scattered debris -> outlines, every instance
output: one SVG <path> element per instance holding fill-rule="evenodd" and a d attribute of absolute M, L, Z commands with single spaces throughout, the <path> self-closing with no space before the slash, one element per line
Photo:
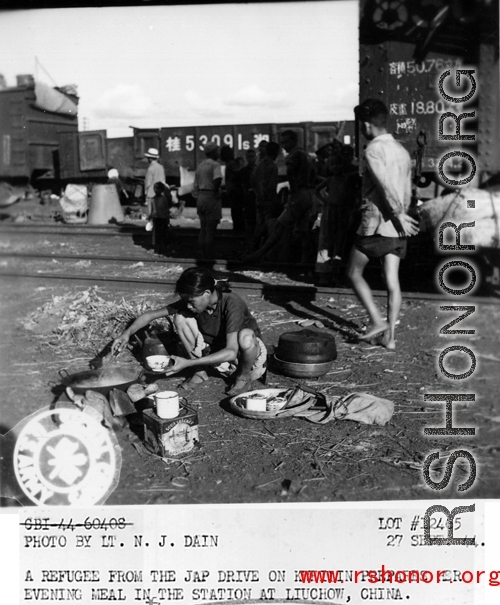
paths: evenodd
<path fill-rule="evenodd" d="M 22 320 L 22 325 L 38 337 L 43 345 L 59 350 L 70 352 L 72 358 L 77 352 L 83 352 L 96 356 L 103 348 L 107 344 L 118 335 L 139 315 L 153 308 L 157 307 L 158 303 L 150 298 L 140 300 L 135 302 L 122 299 L 119 303 L 109 302 L 99 296 L 97 287 L 93 287 L 81 292 L 75 292 L 60 296 L 54 296 L 52 300 L 39 308 Z M 160 325 L 168 330 L 168 324 L 159 320 L 151 325 Z"/>

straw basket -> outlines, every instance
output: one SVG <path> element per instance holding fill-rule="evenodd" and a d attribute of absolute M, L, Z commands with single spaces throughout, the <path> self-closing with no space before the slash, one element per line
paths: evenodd
<path fill-rule="evenodd" d="M 285 407 L 279 410 L 271 411 L 252 411 L 245 408 L 246 398 L 254 394 L 262 394 L 268 397 L 279 396 L 283 396 L 291 390 L 289 389 L 261 389 L 240 394 L 231 398 L 229 402 L 230 408 L 234 413 L 245 418 L 256 419 L 272 419 L 283 418 L 293 416 L 300 412 L 307 410 L 315 403 L 315 396 L 308 397 L 299 403 L 290 407 Z"/>

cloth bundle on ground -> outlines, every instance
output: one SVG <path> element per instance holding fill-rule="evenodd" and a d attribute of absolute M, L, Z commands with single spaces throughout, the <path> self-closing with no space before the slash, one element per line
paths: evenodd
<path fill-rule="evenodd" d="M 14 187 L 8 183 L 4 182 L 0 182 L 0 207 L 6 207 L 24 198 L 25 192 L 24 188 Z"/>
<path fill-rule="evenodd" d="M 304 387 L 297 387 L 284 395 L 288 401 L 287 406 L 277 414 L 277 418 L 291 410 L 286 408 L 293 399 L 293 407 L 297 406 L 297 411 L 291 415 L 305 418 L 312 422 L 322 424 L 335 420 L 350 420 L 366 424 L 386 425 L 390 420 L 394 412 L 394 402 L 366 393 L 353 393 L 343 397 L 337 397 L 314 391 Z"/>
<path fill-rule="evenodd" d="M 109 402 L 105 395 L 96 391 L 90 390 L 85 391 L 85 395 L 75 394 L 71 387 L 66 387 L 66 394 L 75 406 L 91 416 L 98 422 L 109 429 L 118 429 L 123 427 L 122 417 L 128 414 L 137 412 L 128 395 L 118 389 L 113 389 L 109 394 Z"/>
<path fill-rule="evenodd" d="M 68 184 L 65 189 L 64 195 L 60 198 L 59 203 L 62 209 L 64 223 L 86 223 L 88 215 L 88 199 L 87 188 L 85 185 L 73 184 Z"/>
<path fill-rule="evenodd" d="M 429 231 L 435 231 L 434 238 L 437 244 L 439 237 L 439 228 L 443 223 L 450 222 L 459 227 L 461 223 L 474 223 L 473 227 L 465 227 L 460 230 L 460 243 L 491 248 L 500 248 L 500 191 L 491 191 L 473 188 L 468 188 L 461 191 L 432 199 L 419 206 L 419 212 L 425 227 Z M 456 239 L 451 227 L 449 229 L 454 243 Z M 447 243 L 445 232 L 444 244 Z"/>

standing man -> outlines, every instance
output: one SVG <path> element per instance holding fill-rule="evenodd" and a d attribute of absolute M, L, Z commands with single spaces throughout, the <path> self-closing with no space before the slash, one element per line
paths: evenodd
<path fill-rule="evenodd" d="M 244 215 L 246 235 L 249 244 L 251 242 L 254 234 L 256 221 L 256 206 L 255 193 L 252 182 L 252 177 L 255 171 L 257 160 L 257 155 L 255 149 L 250 149 L 245 152 L 246 164 L 240 169 L 241 183 L 243 191 L 244 207 Z"/>
<path fill-rule="evenodd" d="M 165 174 L 163 166 L 159 162 L 159 153 L 157 149 L 153 148 L 149 148 L 147 152 L 144 154 L 148 161 L 149 165 L 145 177 L 145 191 L 147 210 L 148 217 L 152 212 L 152 205 L 155 194 L 154 187 L 155 183 L 160 182 L 166 184 Z"/>
<path fill-rule="evenodd" d="M 257 250 L 266 231 L 266 221 L 279 216 L 279 201 L 277 192 L 278 178 L 278 170 L 276 161 L 280 151 L 280 147 L 278 143 L 272 141 L 267 143 L 264 149 L 264 156 L 254 169 L 251 181 L 255 195 L 256 216 L 254 238 L 254 246 Z"/>
<path fill-rule="evenodd" d="M 172 197 L 168 188 L 161 182 L 157 182 L 154 186 L 155 196 L 152 202 L 152 211 L 149 219 L 153 221 L 153 243 L 154 251 L 159 254 L 166 254 L 169 241 L 170 217 L 170 208 L 172 204 Z"/>
<path fill-rule="evenodd" d="M 408 152 L 387 131 L 387 107 L 379 99 L 368 99 L 354 109 L 362 133 L 369 142 L 365 151 L 365 165 L 362 183 L 362 195 L 361 220 L 348 263 L 347 273 L 354 290 L 370 316 L 371 324 L 366 333 L 359 339 L 366 341 L 382 334 L 382 345 L 391 350 L 395 349 L 395 327 L 399 314 L 402 300 L 398 274 L 400 261 L 406 255 L 406 237 L 418 234 L 418 222 L 406 213 L 410 205 L 411 191 L 411 161 Z M 387 301 L 387 322 L 382 316 L 375 302 L 370 288 L 363 276 L 363 271 L 369 260 L 377 258 L 382 260 L 388 296 Z"/>
<path fill-rule="evenodd" d="M 289 200 L 283 212 L 279 218 L 277 223 L 288 223 L 291 227 L 292 238 L 295 246 L 300 249 L 300 263 L 309 263 L 314 255 L 311 231 L 319 210 L 313 199 L 313 191 L 316 173 L 313 164 L 306 151 L 298 145 L 298 134 L 292 130 L 286 130 L 281 133 L 281 145 L 287 154 L 285 158 L 286 172 L 290 188 Z"/>
<path fill-rule="evenodd" d="M 265 150 L 269 140 L 263 139 L 259 142 L 258 147 L 258 159 L 259 163 L 265 156 Z"/>
<path fill-rule="evenodd" d="M 258 261 L 281 242 L 286 248 L 286 258 L 282 259 L 286 262 L 299 262 L 303 264 L 311 262 L 314 256 L 312 229 L 319 209 L 313 197 L 313 189 L 315 177 L 315 171 L 311 161 L 305 150 L 299 147 L 297 133 L 291 130 L 286 130 L 281 133 L 281 145 L 287 153 L 285 161 L 290 193 L 284 209 L 279 216 L 268 239 L 257 251 L 247 257 L 246 261 Z M 265 150 L 271 145 L 270 158 L 275 157 L 275 148 L 270 142 Z M 256 172 L 264 161 L 263 159 L 256 168 Z M 272 169 L 273 159 L 268 166 Z M 275 184 L 266 191 L 271 191 Z"/>
<path fill-rule="evenodd" d="M 220 163 L 217 161 L 219 157 L 219 148 L 214 142 L 208 142 L 203 149 L 207 159 L 200 163 L 196 170 L 192 195 L 197 201 L 197 211 L 200 221 L 200 231 L 198 241 L 199 259 L 213 259 L 215 234 L 217 227 L 222 217 L 222 209 L 220 188 L 222 181 L 222 172 Z"/>
<path fill-rule="evenodd" d="M 337 281 L 340 272 L 341 264 L 345 259 L 350 225 L 356 206 L 358 178 L 357 167 L 352 164 L 354 156 L 354 149 L 348 145 L 342 145 L 338 140 L 331 144 L 332 153 L 327 159 L 328 175 L 317 185 L 316 190 L 323 201 L 323 206 L 319 234 L 318 251 L 315 269 L 317 277 L 317 286 L 327 286 L 333 284 Z M 322 190 L 326 190 L 326 195 L 322 195 Z"/>
<path fill-rule="evenodd" d="M 234 156 L 234 151 L 232 147 L 228 145 L 223 145 L 220 150 L 220 160 L 225 163 L 225 187 L 227 199 L 231 210 L 231 216 L 233 224 L 233 231 L 241 233 L 245 231 L 244 208 L 243 190 L 241 179 L 241 172 L 242 168 L 238 160 Z"/>

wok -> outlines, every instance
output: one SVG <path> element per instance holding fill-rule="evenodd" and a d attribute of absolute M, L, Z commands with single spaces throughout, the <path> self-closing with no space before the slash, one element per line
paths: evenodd
<path fill-rule="evenodd" d="M 303 329 L 299 331 L 286 332 L 280 335 L 279 339 L 278 346 L 275 352 L 277 357 L 284 362 L 289 362 L 293 364 L 324 364 L 332 361 L 337 358 L 337 351 L 334 337 L 327 333 L 314 330 Z"/>
<path fill-rule="evenodd" d="M 143 370 L 141 367 L 126 365 L 113 365 L 108 367 L 94 370 L 88 370 L 70 374 L 65 369 L 59 370 L 64 387 L 71 387 L 76 394 L 83 394 L 88 390 L 92 390 L 106 395 L 114 388 L 124 391 L 131 385 L 138 381 L 143 374 Z"/>

